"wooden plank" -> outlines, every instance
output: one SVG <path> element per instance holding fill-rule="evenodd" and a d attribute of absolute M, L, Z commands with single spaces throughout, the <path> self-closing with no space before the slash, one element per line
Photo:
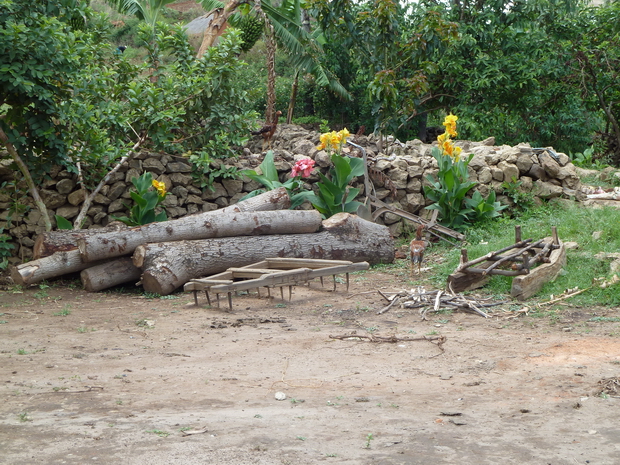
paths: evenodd
<path fill-rule="evenodd" d="M 527 275 L 514 278 L 512 283 L 511 296 L 519 300 L 525 300 L 538 292 L 542 288 L 544 284 L 556 278 L 566 263 L 566 250 L 563 242 L 559 241 L 560 247 L 552 251 L 550 255 L 550 263 L 546 263 L 535 268 Z"/>
<path fill-rule="evenodd" d="M 491 277 L 490 275 L 474 274 L 473 273 L 469 274 L 461 272 L 455 272 L 448 276 L 447 285 L 448 289 L 449 289 L 456 293 L 463 292 L 470 290 L 477 289 L 484 286 L 489 281 Z"/>
<path fill-rule="evenodd" d="M 343 265 L 348 265 L 354 263 L 350 261 L 340 260 L 310 259 L 297 258 L 268 258 L 267 261 L 270 267 L 276 267 L 282 269 L 309 268 L 315 269 L 332 266 Z"/>
<path fill-rule="evenodd" d="M 231 280 L 208 280 L 204 279 L 202 280 L 194 280 L 189 282 L 184 285 L 184 291 L 192 291 L 207 290 L 214 285 L 229 284 L 234 282 Z"/>
<path fill-rule="evenodd" d="M 227 271 L 232 273 L 233 279 L 244 279 L 251 278 L 249 279 L 257 278 L 265 274 L 278 273 L 276 272 L 286 271 L 282 269 L 272 268 L 229 268 Z"/>
<path fill-rule="evenodd" d="M 213 286 L 209 289 L 213 292 L 220 293 L 247 290 L 262 287 L 273 287 L 287 285 L 295 285 L 307 282 L 308 280 L 308 275 L 311 270 L 307 269 L 296 269 L 270 274 L 266 274 L 259 278 L 228 284 Z"/>
<path fill-rule="evenodd" d="M 317 277 L 333 275 L 347 273 L 369 269 L 369 265 L 368 262 L 360 262 L 347 265 L 343 265 L 324 268 L 314 270 L 309 273 L 310 278 L 312 279 Z"/>

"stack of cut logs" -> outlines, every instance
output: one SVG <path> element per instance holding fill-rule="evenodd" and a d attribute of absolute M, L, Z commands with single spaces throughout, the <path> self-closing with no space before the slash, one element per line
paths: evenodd
<path fill-rule="evenodd" d="M 11 275 L 16 284 L 27 285 L 79 271 L 84 288 L 89 291 L 99 291 L 122 283 L 137 282 L 147 291 L 165 296 L 192 279 L 221 272 L 231 267 L 240 267 L 271 257 L 348 260 L 355 262 L 367 261 L 371 264 L 392 262 L 394 258 L 394 244 L 388 228 L 342 212 L 324 221 L 316 210 L 288 210 L 290 202 L 286 189 L 280 188 L 224 208 L 168 221 L 129 228 L 119 224 L 97 229 L 46 232 L 38 237 L 35 246 L 35 260 L 13 267 Z"/>

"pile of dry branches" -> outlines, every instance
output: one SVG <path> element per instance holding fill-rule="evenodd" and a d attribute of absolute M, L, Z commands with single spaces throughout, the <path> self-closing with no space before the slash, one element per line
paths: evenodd
<path fill-rule="evenodd" d="M 395 305 L 400 305 L 401 308 L 419 308 L 423 320 L 426 320 L 426 315 L 429 310 L 436 312 L 447 309 L 456 310 L 472 311 L 486 318 L 490 316 L 481 309 L 483 308 L 495 306 L 505 303 L 507 301 L 495 302 L 489 302 L 490 299 L 476 299 L 452 292 L 448 292 L 439 290 L 427 291 L 421 286 L 416 289 L 406 290 L 393 293 L 385 293 L 378 291 L 389 303 L 387 306 L 377 312 L 377 314 L 382 314 L 386 312 Z"/>

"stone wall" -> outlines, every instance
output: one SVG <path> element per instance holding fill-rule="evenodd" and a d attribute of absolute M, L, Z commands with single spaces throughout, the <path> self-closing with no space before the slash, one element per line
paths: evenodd
<path fill-rule="evenodd" d="M 111 220 L 111 215 L 124 216 L 128 214 L 125 204 L 132 206 L 130 193 L 133 189 L 131 179 L 149 170 L 155 179 L 165 182 L 169 192 L 164 204 L 168 217 L 172 219 L 199 212 L 212 210 L 234 204 L 247 193 L 263 186 L 248 179 L 219 179 L 214 182 L 211 189 L 198 187 L 191 175 L 191 165 L 186 159 L 165 154 L 142 153 L 112 176 L 110 181 L 96 197 L 88 212 L 84 228 L 105 227 Z M 485 197 L 492 188 L 503 203 L 510 203 L 510 199 L 502 195 L 502 182 L 515 179 L 521 182 L 520 189 L 540 199 L 559 197 L 579 197 L 579 178 L 568 156 L 551 150 L 537 150 L 526 144 L 514 146 L 496 146 L 493 137 L 481 142 L 457 141 L 455 145 L 462 146 L 464 156 L 473 152 L 474 156 L 469 166 L 470 179 L 479 182 L 477 188 Z M 420 214 L 428 203 L 423 195 L 423 186 L 428 183 L 426 177 L 437 173 L 437 162 L 431 155 L 432 145 L 415 140 L 402 143 L 390 139 L 384 151 L 373 136 L 353 136 L 349 139 L 366 149 L 376 197 L 412 213 Z M 330 164 L 327 152 L 316 150 L 320 134 L 294 125 L 280 125 L 273 146 L 277 168 L 283 180 L 288 176 L 295 161 L 301 157 L 312 157 L 321 171 L 326 172 Z M 11 203 L 10 192 L 0 192 L 0 224 L 11 237 L 16 246 L 14 262 L 31 259 L 35 236 L 44 231 L 43 221 L 29 196 L 20 201 L 29 207 L 23 219 L 14 216 L 9 227 L 6 221 Z M 58 168 L 50 173 L 51 178 L 41 186 L 41 194 L 52 216 L 58 215 L 71 220 L 77 216 L 84 198 L 75 176 Z M 239 158 L 215 162 L 236 166 L 241 169 L 258 167 L 263 157 L 260 153 L 261 140 L 255 139 L 246 146 Z M 402 232 L 402 223 L 397 215 L 385 214 L 379 221 L 388 225 L 395 237 Z M 13 172 L 0 169 L 0 182 Z M 359 149 L 348 147 L 349 155 L 360 156 Z M 308 189 L 319 177 L 315 174 L 308 179 Z M 363 179 L 355 187 L 361 187 L 363 196 Z"/>

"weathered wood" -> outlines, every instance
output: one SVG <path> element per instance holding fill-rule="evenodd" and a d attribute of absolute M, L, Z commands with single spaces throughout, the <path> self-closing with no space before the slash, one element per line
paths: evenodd
<path fill-rule="evenodd" d="M 57 252 L 49 256 L 13 267 L 11 271 L 11 275 L 16 283 L 22 285 L 34 284 L 43 280 L 82 270 L 101 263 L 97 260 L 86 262 L 82 259 L 80 252 L 77 248 L 72 250 Z M 290 207 L 290 198 L 284 188 L 279 188 L 225 208 L 212 211 L 210 218 L 222 213 L 276 210 Z M 93 237 L 97 236 L 103 239 L 103 235 L 97 234 L 97 230 L 93 230 Z M 65 234 L 71 235 L 74 231 L 66 231 Z M 208 215 L 205 213 L 194 216 Z M 109 234 L 116 234 L 115 231 Z"/>
<path fill-rule="evenodd" d="M 95 292 L 128 282 L 135 282 L 139 281 L 142 271 L 141 269 L 133 265 L 133 260 L 129 257 L 122 257 L 94 266 L 90 267 L 81 271 L 80 275 L 83 286 L 86 291 Z"/>
<path fill-rule="evenodd" d="M 79 251 L 77 249 L 64 252 L 57 252 L 50 256 L 18 265 L 11 268 L 11 276 L 14 282 L 19 285 L 27 285 L 36 283 L 46 279 L 52 278 L 66 274 L 77 272 L 89 267 L 100 264 L 102 262 L 84 263 L 82 260 Z"/>
<path fill-rule="evenodd" d="M 291 233 L 292 234 L 317 232 L 321 226 L 321 214 L 315 210 L 306 210 L 253 211 L 239 212 L 222 209 L 169 221 L 150 224 L 121 231 L 98 235 L 78 240 L 79 250 L 85 262 L 114 257 L 133 252 L 137 246 L 148 243 L 203 239 L 221 237 Z"/>
<path fill-rule="evenodd" d="M 455 272 L 449 275 L 447 281 L 447 286 L 449 290 L 455 293 L 464 292 L 482 287 L 491 279 L 491 275 L 483 275 L 482 273 L 478 274 L 455 271 Z M 492 262 L 484 262 L 489 264 Z"/>
<path fill-rule="evenodd" d="M 102 228 L 71 230 L 59 230 L 49 231 L 39 234 L 35 240 L 33 248 L 33 259 L 39 259 L 49 256 L 56 252 L 63 252 L 77 249 L 77 241 L 81 238 L 127 229 L 127 226 L 120 222 L 114 222 L 106 227 Z"/>
<path fill-rule="evenodd" d="M 482 262 L 487 261 L 491 258 L 509 250 L 526 246 L 533 239 L 527 239 L 506 247 L 497 251 L 492 251 L 481 257 L 469 261 L 461 264 L 457 267 L 456 272 L 460 272 L 471 266 Z"/>
<path fill-rule="evenodd" d="M 512 282 L 511 296 L 519 300 L 525 300 L 538 292 L 542 288 L 544 284 L 556 278 L 559 274 L 561 270 L 566 264 L 566 250 L 564 244 L 558 239 L 560 247 L 551 251 L 550 256 L 550 263 L 543 264 L 531 270 L 528 275 L 515 277 Z M 556 238 L 546 238 L 545 240 L 553 241 Z"/>
<path fill-rule="evenodd" d="M 89 242 L 89 238 L 109 233 L 114 237 L 116 232 L 129 229 L 121 222 L 114 222 L 104 228 L 99 228 L 76 230 L 59 230 L 46 232 L 37 236 L 33 250 L 34 259 L 46 258 L 56 252 L 64 252 L 78 249 L 78 241 L 82 239 Z M 290 200 L 285 188 L 279 188 L 227 207 L 209 212 L 193 215 L 200 217 L 229 212 L 256 211 L 263 211 L 287 209 L 290 205 Z M 88 261 L 94 261 L 101 258 L 93 258 Z M 99 240 L 104 241 L 104 235 Z M 124 254 L 122 253 L 112 256 L 119 256 Z M 133 249 L 125 253 L 130 254 Z"/>
<path fill-rule="evenodd" d="M 237 237 L 233 240 L 222 238 L 149 244 L 138 246 L 134 253 L 134 264 L 143 268 L 142 284 L 145 290 L 163 295 L 170 293 L 190 280 L 222 272 L 231 267 L 240 267 L 264 260 L 268 257 L 312 258 L 321 259 L 348 260 L 355 262 L 367 261 L 371 264 L 394 261 L 394 243 L 387 227 L 366 221 L 356 216 L 345 213 L 340 213 L 323 222 L 323 231 L 311 234 L 298 234 Z"/>

